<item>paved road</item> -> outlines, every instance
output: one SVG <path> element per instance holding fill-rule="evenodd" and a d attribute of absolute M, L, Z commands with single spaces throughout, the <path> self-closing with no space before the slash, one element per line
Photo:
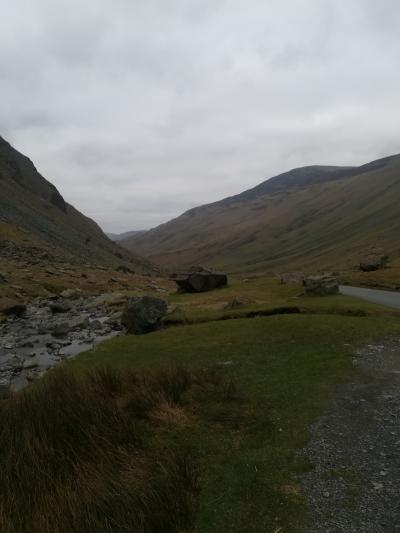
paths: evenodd
<path fill-rule="evenodd" d="M 393 308 L 400 309 L 400 292 L 381 290 L 363 288 L 348 286 L 340 286 L 340 290 L 341 294 L 356 297 L 375 303 L 387 306 Z"/>

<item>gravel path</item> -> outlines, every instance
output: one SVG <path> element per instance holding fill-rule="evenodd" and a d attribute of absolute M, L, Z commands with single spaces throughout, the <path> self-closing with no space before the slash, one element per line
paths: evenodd
<path fill-rule="evenodd" d="M 395 533 L 400 532 L 400 340 L 386 340 L 381 343 L 366 346 L 355 355 L 354 364 L 361 371 L 356 379 L 337 388 L 329 410 L 312 427 L 310 444 L 303 452 L 314 466 L 314 470 L 300 477 L 304 493 L 308 502 L 310 522 L 308 533 Z"/>

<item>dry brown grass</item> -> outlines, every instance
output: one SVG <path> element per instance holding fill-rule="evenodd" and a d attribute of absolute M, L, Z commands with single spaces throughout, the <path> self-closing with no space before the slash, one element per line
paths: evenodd
<path fill-rule="evenodd" d="M 193 376 L 181 369 L 165 370 L 154 373 L 125 372 L 102 368 L 93 371 L 79 379 L 64 368 L 51 372 L 45 380 L 0 403 L 0 532 L 5 533 L 129 532 L 142 533 L 161 533 L 189 531 L 192 525 L 194 503 L 198 488 L 196 462 L 190 453 L 166 444 L 156 433 L 159 423 L 166 423 L 178 429 L 187 419 L 182 402 L 193 384 Z"/>

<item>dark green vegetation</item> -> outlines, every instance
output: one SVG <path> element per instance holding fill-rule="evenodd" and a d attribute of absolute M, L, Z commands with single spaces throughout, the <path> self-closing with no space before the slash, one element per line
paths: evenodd
<path fill-rule="evenodd" d="M 94 221 L 86 217 L 65 201 L 55 186 L 42 177 L 29 159 L 10 146 L 4 139 L 0 137 L 0 242 L 10 240 L 14 245 L 13 251 L 20 246 L 31 256 L 40 258 L 40 249 L 56 253 L 82 257 L 91 262 L 100 262 L 104 264 L 115 264 L 124 260 L 142 265 L 141 261 L 114 243 L 105 235 Z"/>
<path fill-rule="evenodd" d="M 400 156 L 394 156 L 359 167 L 308 167 L 296 169 L 266 181 L 257 187 L 236 196 L 190 210 L 181 216 L 142 235 L 131 237 L 123 242 L 129 249 L 166 267 L 177 268 L 200 264 L 213 266 L 233 272 L 258 272 L 270 269 L 291 270 L 299 269 L 311 271 L 317 268 L 340 270 L 351 268 L 357 264 L 371 246 L 382 248 L 393 257 L 399 257 L 398 237 L 400 230 L 398 207 L 400 200 Z"/>

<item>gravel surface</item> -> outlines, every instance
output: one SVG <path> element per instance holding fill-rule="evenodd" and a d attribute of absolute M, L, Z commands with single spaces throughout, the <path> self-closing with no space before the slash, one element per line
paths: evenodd
<path fill-rule="evenodd" d="M 381 533 L 400 533 L 400 340 L 390 339 L 378 344 L 371 344 L 358 351 L 354 358 L 354 364 L 360 371 L 352 382 L 338 386 L 329 409 L 312 428 L 310 444 L 303 452 L 315 468 L 300 478 L 308 505 L 310 522 L 307 533 Z"/>

